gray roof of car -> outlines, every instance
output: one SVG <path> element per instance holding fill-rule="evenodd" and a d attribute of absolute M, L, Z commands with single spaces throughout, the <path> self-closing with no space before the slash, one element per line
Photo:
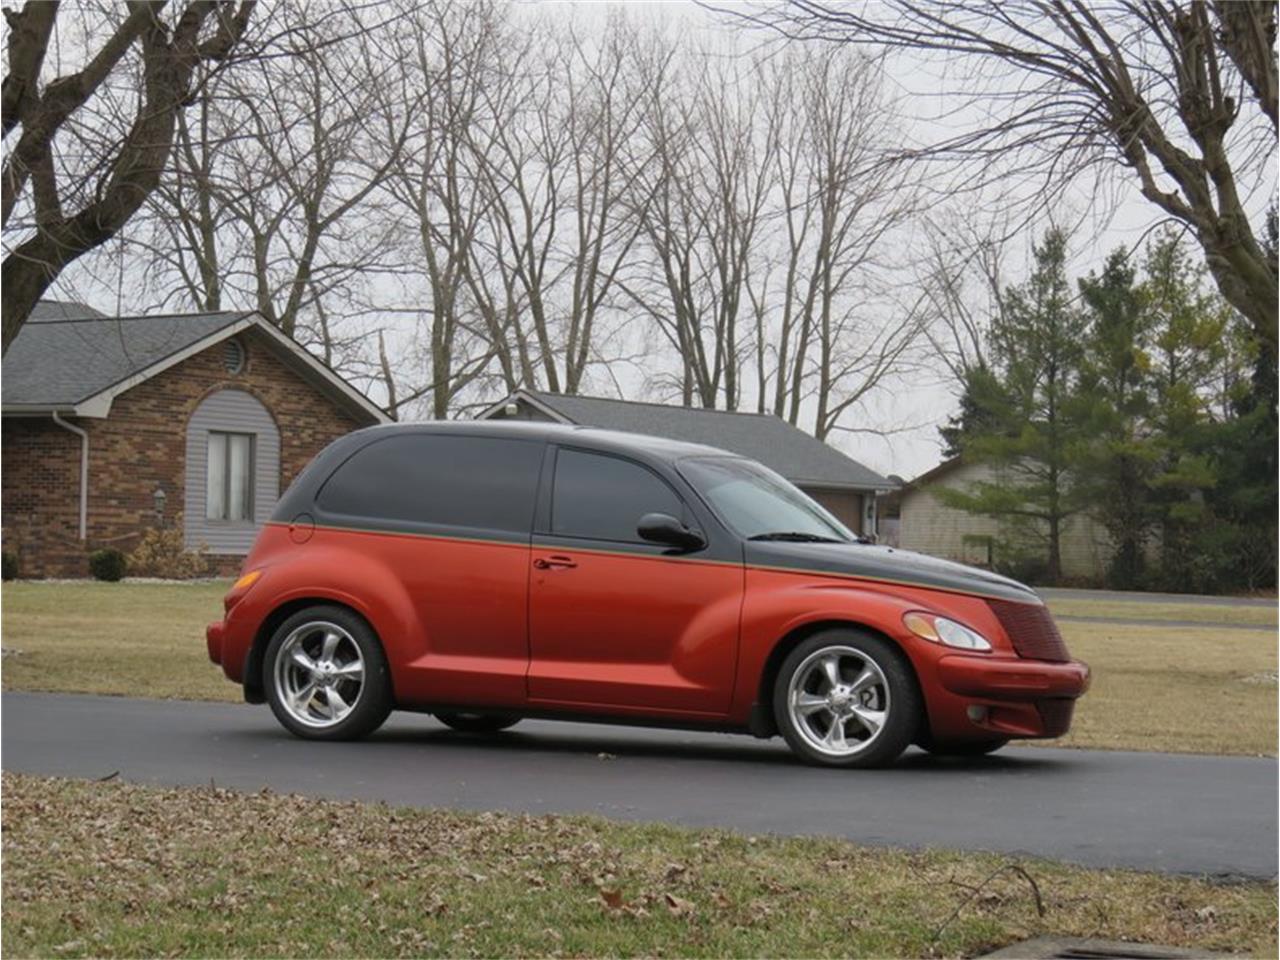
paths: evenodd
<path fill-rule="evenodd" d="M 110 318 L 83 305 L 42 300 L 25 323 L 3 358 L 2 403 L 7 406 L 63 407 L 73 405 L 115 385 L 245 317 L 245 311 Z"/>
<path fill-rule="evenodd" d="M 519 391 L 573 423 L 625 432 L 644 434 L 723 449 L 761 462 L 794 482 L 815 486 L 850 487 L 860 489 L 889 489 L 896 486 L 888 479 L 809 434 L 770 414 L 744 413 L 650 403 L 564 395 L 541 391 Z"/>

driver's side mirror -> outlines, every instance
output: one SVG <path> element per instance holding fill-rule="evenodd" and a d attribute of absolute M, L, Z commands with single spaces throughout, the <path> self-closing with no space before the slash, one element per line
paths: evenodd
<path fill-rule="evenodd" d="M 700 532 L 686 527 L 680 520 L 670 515 L 656 512 L 643 515 L 638 523 L 637 532 L 642 539 L 679 548 L 686 551 L 698 550 L 706 546 L 706 540 Z"/>

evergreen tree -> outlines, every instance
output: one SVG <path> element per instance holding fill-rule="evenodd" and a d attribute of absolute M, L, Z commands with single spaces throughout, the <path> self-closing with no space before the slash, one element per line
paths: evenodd
<path fill-rule="evenodd" d="M 996 479 L 972 484 L 965 490 L 940 490 L 938 496 L 949 506 L 1000 519 L 1042 543 L 1046 579 L 1053 583 L 1061 579 L 1061 540 L 1067 520 L 1083 506 L 1084 490 L 1071 467 L 1086 440 L 1083 430 L 1088 410 L 1080 395 L 1080 374 L 1084 353 L 1085 316 L 1073 303 L 1065 268 L 1066 236 L 1052 229 L 1034 250 L 1034 269 L 1025 283 L 1006 291 L 1006 309 L 991 328 L 992 364 L 990 379 L 978 378 L 974 383 L 982 391 L 968 394 L 973 408 L 954 437 L 967 460 L 993 466 Z"/>
<path fill-rule="evenodd" d="M 972 436 L 979 436 L 1001 429 L 1002 420 L 1010 402 L 997 376 L 985 365 L 971 367 L 964 371 L 959 412 L 948 419 L 948 424 L 938 430 L 944 441 L 944 455 L 948 458 L 963 455 L 967 441 Z"/>
<path fill-rule="evenodd" d="M 1234 352 L 1229 349 L 1231 312 L 1223 300 L 1204 289 L 1205 268 L 1192 261 L 1177 229 L 1169 229 L 1153 240 L 1144 263 L 1145 277 L 1139 295 L 1154 333 L 1151 365 L 1152 411 L 1149 426 L 1158 454 L 1151 490 L 1159 512 L 1161 576 L 1164 588 L 1181 591 L 1201 589 L 1214 559 L 1200 542 L 1214 521 L 1208 497 L 1219 481 L 1211 450 L 1214 407 L 1224 408 L 1222 387 L 1233 379 L 1227 372 Z"/>
<path fill-rule="evenodd" d="M 1089 407 L 1089 432 L 1095 437 L 1078 466 L 1082 486 L 1088 491 L 1092 511 L 1109 535 L 1115 550 L 1107 575 L 1108 585 L 1118 589 L 1135 589 L 1143 585 L 1145 573 L 1145 545 L 1155 520 L 1150 485 L 1159 452 L 1144 427 L 1151 413 L 1151 372 L 1152 312 L 1145 310 L 1127 254 L 1122 248 L 1110 254 L 1101 272 L 1080 280 L 1079 287 L 1089 318 L 1081 391 Z"/>

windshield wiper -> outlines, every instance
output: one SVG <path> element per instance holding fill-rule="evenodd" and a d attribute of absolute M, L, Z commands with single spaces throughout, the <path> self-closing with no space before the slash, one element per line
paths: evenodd
<path fill-rule="evenodd" d="M 806 532 L 790 531 L 780 531 L 763 533 L 751 536 L 747 539 L 754 541 L 774 541 L 797 542 L 830 543 L 843 543 L 847 541 Z"/>

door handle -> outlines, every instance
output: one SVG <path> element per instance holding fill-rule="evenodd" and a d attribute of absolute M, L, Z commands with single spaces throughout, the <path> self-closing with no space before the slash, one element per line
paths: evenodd
<path fill-rule="evenodd" d="M 576 568 L 577 563 L 567 556 L 559 555 L 551 555 L 553 556 L 543 558 L 543 557 L 536 558 L 533 562 L 535 568 L 544 570 L 554 568 Z"/>

